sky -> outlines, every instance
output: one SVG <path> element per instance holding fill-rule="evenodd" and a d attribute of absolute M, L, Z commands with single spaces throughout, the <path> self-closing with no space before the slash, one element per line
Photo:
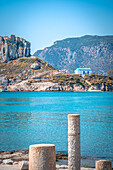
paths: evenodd
<path fill-rule="evenodd" d="M 113 35 L 113 0 L 0 0 L 0 36 L 9 36 L 12 34 L 23 38 L 31 42 L 31 53 L 33 54 L 35 51 L 52 45 L 54 41 L 60 40 L 71 37 L 79 37 L 85 35 Z"/>

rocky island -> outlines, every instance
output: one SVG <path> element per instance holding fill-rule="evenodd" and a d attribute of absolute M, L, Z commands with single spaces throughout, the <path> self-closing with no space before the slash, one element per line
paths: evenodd
<path fill-rule="evenodd" d="M 0 37 L 0 91 L 75 91 L 73 92 L 80 91 L 113 91 L 113 77 L 109 75 L 96 74 L 86 75 L 83 77 L 82 75 L 78 75 L 73 73 L 63 73 L 51 65 L 36 56 L 31 56 L 30 51 L 30 43 L 24 39 L 22 38 L 16 37 L 15 35 L 11 35 L 8 39 L 8 37 Z"/>
<path fill-rule="evenodd" d="M 81 75 L 77 75 L 73 73 L 63 73 L 56 69 L 46 62 L 34 56 L 30 56 L 32 57 L 22 57 L 15 60 L 12 60 L 7 63 L 0 62 L 0 89 L 7 89 L 7 91 L 76 91 L 105 91 L 113 91 L 113 77 L 112 77 L 108 75 L 101 75 L 103 74 L 98 75 L 94 74 L 89 75 L 85 75 L 83 78 Z"/>

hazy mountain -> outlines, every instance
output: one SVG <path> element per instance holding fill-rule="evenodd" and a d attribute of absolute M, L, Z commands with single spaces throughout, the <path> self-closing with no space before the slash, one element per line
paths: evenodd
<path fill-rule="evenodd" d="M 54 42 L 54 45 L 53 45 L 42 50 L 38 50 L 33 54 L 36 56 L 52 65 L 54 67 L 60 70 L 66 69 L 67 70 L 70 72 L 74 72 L 75 69 L 79 67 L 90 67 L 94 73 L 102 73 L 107 74 L 105 73 L 109 70 L 113 70 L 113 36 L 94 36 L 86 35 L 86 36 L 75 38 L 69 38 L 62 40 Z"/>

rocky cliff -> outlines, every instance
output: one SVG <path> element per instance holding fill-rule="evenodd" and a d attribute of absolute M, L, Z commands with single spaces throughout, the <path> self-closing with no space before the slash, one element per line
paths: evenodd
<path fill-rule="evenodd" d="M 28 57 L 30 56 L 30 42 L 29 42 L 24 39 L 19 37 L 15 37 L 15 35 L 11 35 L 10 37 L 5 36 L 5 37 L 0 36 L 0 57 L 2 62 L 7 62 L 11 60 L 25 56 Z"/>
<path fill-rule="evenodd" d="M 42 50 L 38 50 L 33 54 L 36 56 L 37 56 L 50 64 L 54 67 L 60 70 L 66 70 L 69 72 L 74 72 L 75 69 L 81 67 L 87 67 L 92 69 L 93 73 L 97 73 L 95 74 L 101 73 L 106 74 L 108 70 L 113 70 L 113 36 L 93 36 L 87 35 L 82 37 L 76 38 L 69 38 L 59 41 L 54 42 L 54 45 L 53 45 Z"/>

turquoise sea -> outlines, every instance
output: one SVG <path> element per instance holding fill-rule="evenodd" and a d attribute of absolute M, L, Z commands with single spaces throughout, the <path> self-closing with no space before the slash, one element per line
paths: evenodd
<path fill-rule="evenodd" d="M 68 152 L 68 125 L 67 114 L 80 114 L 81 118 L 81 153 L 82 157 L 91 157 L 113 159 L 113 93 L 93 92 L 2 92 L 0 95 L 0 149 L 5 151 L 9 150 L 13 150 L 28 149 L 29 145 L 33 144 L 48 143 L 53 143 L 56 147 L 56 151 Z"/>

